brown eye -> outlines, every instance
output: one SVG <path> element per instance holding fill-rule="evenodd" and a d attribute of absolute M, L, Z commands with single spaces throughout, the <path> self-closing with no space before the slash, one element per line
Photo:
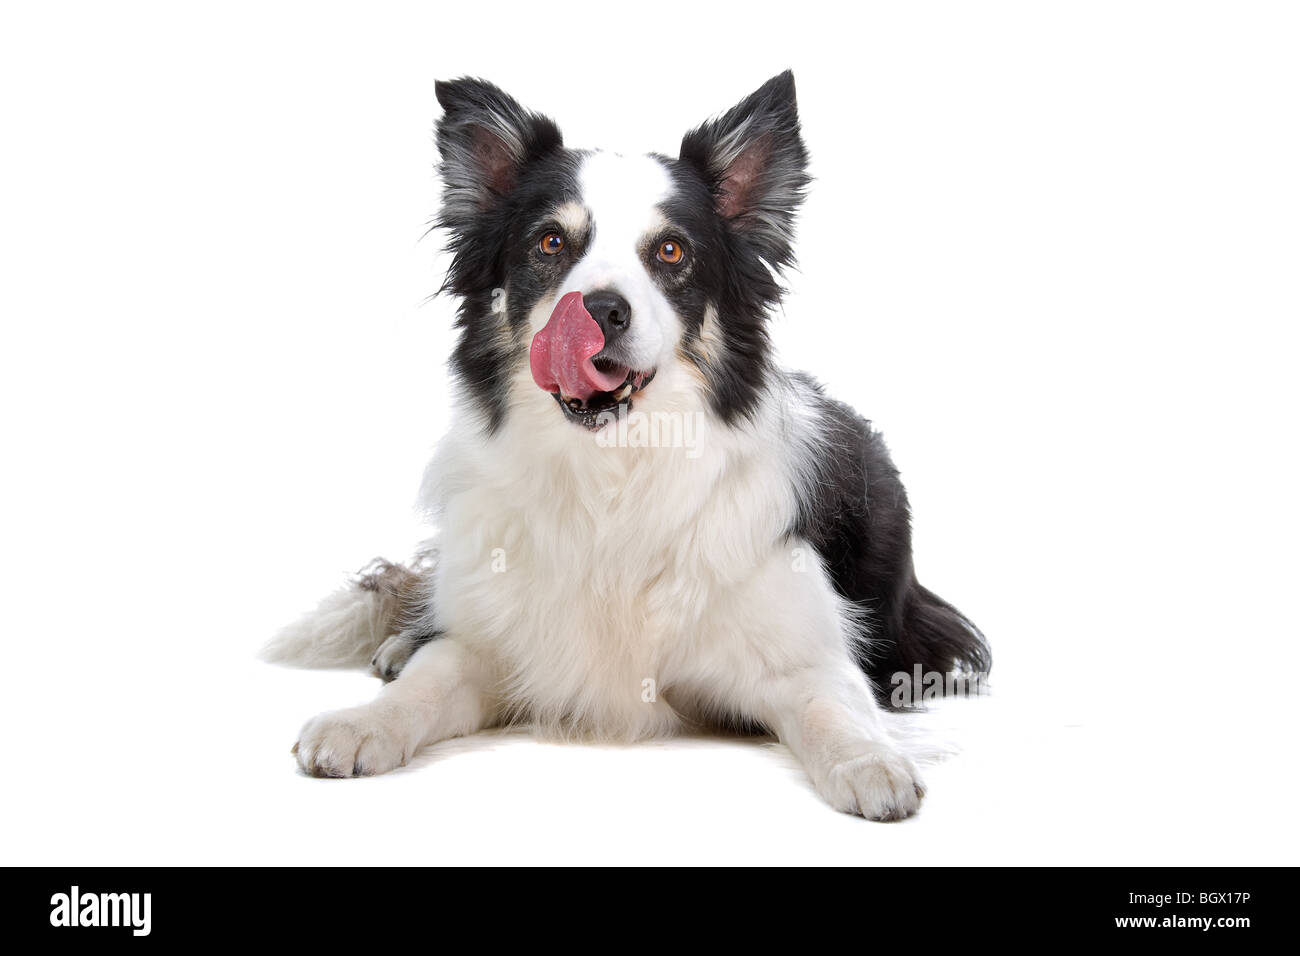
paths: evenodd
<path fill-rule="evenodd" d="M 666 240 L 658 247 L 657 258 L 661 261 L 668 264 L 677 264 L 683 259 L 683 250 L 681 245 L 675 240 Z"/>
<path fill-rule="evenodd" d="M 565 245 L 564 237 L 559 232 L 549 232 L 543 236 L 539 243 L 539 250 L 545 255 L 555 255 L 562 251 Z"/>

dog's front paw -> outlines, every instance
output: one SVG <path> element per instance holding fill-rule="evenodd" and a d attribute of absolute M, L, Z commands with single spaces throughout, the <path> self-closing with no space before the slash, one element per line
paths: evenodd
<path fill-rule="evenodd" d="M 918 810 L 925 790 L 916 768 L 908 758 L 887 746 L 873 745 L 870 749 L 833 767 L 821 789 L 824 796 L 837 809 L 878 821 L 899 820 L 912 815 Z"/>
<path fill-rule="evenodd" d="M 402 734 L 387 721 L 372 707 L 359 707 L 320 714 L 304 726 L 292 751 L 296 756 L 299 767 L 306 773 L 318 777 L 354 777 L 384 773 L 405 764 L 410 756 Z"/>

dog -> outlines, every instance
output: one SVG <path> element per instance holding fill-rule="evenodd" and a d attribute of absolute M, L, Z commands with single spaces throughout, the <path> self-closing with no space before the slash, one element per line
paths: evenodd
<path fill-rule="evenodd" d="M 918 583 L 912 566 L 909 501 L 884 442 L 872 425 L 805 375 L 783 370 L 768 343 L 767 316 L 781 302 L 798 208 L 810 183 L 792 73 L 785 71 L 721 115 L 685 134 L 677 158 L 569 149 L 557 125 L 484 80 L 465 78 L 436 84 L 442 204 L 436 223 L 447 234 L 450 266 L 442 289 L 460 300 L 452 369 L 458 392 L 454 423 L 427 470 L 420 496 L 440 532 L 408 565 L 378 561 L 271 642 L 266 657 L 305 664 L 370 663 L 385 684 L 374 702 L 317 716 L 304 726 L 292 751 L 307 775 L 349 777 L 390 772 L 430 743 L 496 726 L 523 722 L 545 733 L 631 741 L 707 726 L 772 733 L 798 757 L 819 794 L 836 809 L 876 820 L 902 819 L 917 811 L 925 789 L 913 761 L 894 740 L 883 697 L 892 674 L 988 672 L 989 644 L 967 617 Z"/>

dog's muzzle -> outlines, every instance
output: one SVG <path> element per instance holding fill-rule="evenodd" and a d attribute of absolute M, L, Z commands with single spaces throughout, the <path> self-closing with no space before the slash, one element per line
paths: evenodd
<path fill-rule="evenodd" d="M 654 370 L 637 370 L 617 360 L 615 350 L 608 347 L 626 328 L 630 320 L 630 309 L 621 295 L 606 291 L 593 293 L 585 302 L 581 291 L 566 293 L 559 301 L 545 327 L 534 336 L 530 349 L 530 368 L 537 386 L 552 393 L 570 419 L 590 429 L 599 428 L 609 420 L 607 414 L 631 403 L 633 397 L 654 379 Z"/>

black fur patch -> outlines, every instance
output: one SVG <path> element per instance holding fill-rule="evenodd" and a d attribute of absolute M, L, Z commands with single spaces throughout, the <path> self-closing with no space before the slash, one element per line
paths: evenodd
<path fill-rule="evenodd" d="M 779 272 L 793 263 L 794 218 L 808 183 L 806 151 L 800 133 L 793 76 L 789 71 L 772 79 L 723 116 L 706 123 L 684 136 L 678 160 L 664 160 L 674 183 L 674 194 L 663 206 L 664 215 L 685 237 L 693 266 L 689 283 L 664 290 L 686 325 L 683 353 L 697 365 L 709 385 L 713 411 L 728 425 L 752 412 L 772 373 L 767 326 L 768 315 L 783 295 Z M 711 307 L 717 324 L 712 349 L 702 339 L 704 320 Z"/>
<path fill-rule="evenodd" d="M 461 334 L 452 357 L 452 370 L 484 411 L 490 431 L 498 428 L 505 413 L 506 383 L 512 370 L 527 358 L 527 342 L 520 337 L 529 309 L 563 278 L 531 261 L 529 234 L 549 210 L 578 197 L 576 175 L 580 154 L 563 148 L 560 131 L 553 121 L 528 111 L 494 85 L 474 78 L 437 83 L 437 97 L 444 110 L 437 133 L 444 187 L 442 210 L 435 224 L 447 230 L 452 261 L 441 290 L 462 297 L 457 319 Z M 501 310 L 501 290 L 508 289 L 508 309 Z"/>
<path fill-rule="evenodd" d="M 919 584 L 914 573 L 911 545 L 910 509 L 907 495 L 881 434 L 851 408 L 826 396 L 810 377 L 798 378 L 815 392 L 822 432 L 817 480 L 806 490 L 799 519 L 792 531 L 816 547 L 839 594 L 866 608 L 870 615 L 858 659 L 882 698 L 888 696 L 891 676 L 920 664 L 923 671 L 945 674 L 956 669 L 987 673 L 992 667 L 991 650 L 980 630 L 956 609 Z"/>

